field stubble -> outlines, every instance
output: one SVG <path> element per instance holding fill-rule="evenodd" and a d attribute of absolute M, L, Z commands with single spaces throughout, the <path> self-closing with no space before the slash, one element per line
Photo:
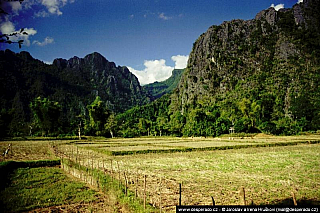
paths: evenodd
<path fill-rule="evenodd" d="M 217 205 L 236 205 L 241 204 L 239 190 L 244 186 L 246 193 L 246 201 L 258 205 L 269 204 L 273 205 L 286 204 L 292 204 L 292 192 L 296 194 L 298 202 L 304 204 L 308 203 L 319 204 L 320 190 L 320 144 L 305 144 L 292 146 L 251 148 L 231 150 L 201 151 L 166 153 L 156 153 L 116 156 L 107 155 L 97 149 L 109 147 L 120 147 L 124 149 L 141 145 L 155 146 L 173 144 L 182 145 L 178 143 L 191 145 L 195 143 L 199 146 L 216 141 L 218 145 L 226 143 L 264 143 L 274 143 L 307 140 L 319 140 L 319 136 L 304 137 L 278 137 L 251 139 L 244 141 L 239 138 L 229 141 L 225 139 L 195 139 L 188 139 L 176 141 L 149 139 L 143 139 L 141 144 L 137 139 L 132 140 L 124 139 L 109 140 L 98 144 L 73 144 L 58 146 L 58 149 L 83 165 L 88 167 L 99 168 L 115 178 L 123 182 L 127 181 L 130 190 L 137 191 L 139 197 L 143 196 L 144 190 L 144 175 L 147 175 L 147 195 L 150 204 L 158 207 L 162 205 L 163 209 L 169 211 L 174 210 L 174 206 L 178 204 L 179 194 L 179 183 L 182 183 L 182 205 L 212 205 L 211 195 L 215 200 Z M 118 143 L 121 146 L 113 146 Z"/>

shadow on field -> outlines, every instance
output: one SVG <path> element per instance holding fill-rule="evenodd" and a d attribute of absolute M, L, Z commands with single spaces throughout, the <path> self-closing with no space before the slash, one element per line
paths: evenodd
<path fill-rule="evenodd" d="M 297 202 L 297 206 L 319 206 L 320 204 L 320 200 L 310 199 L 298 199 Z M 269 205 L 274 206 L 294 206 L 294 203 L 292 198 L 286 198 L 286 199 L 275 201 L 271 203 L 267 204 Z"/>
<path fill-rule="evenodd" d="M 61 164 L 60 160 L 40 160 L 38 161 L 23 161 L 25 162 L 12 161 L 0 162 L 0 190 L 3 190 L 10 181 L 10 174 L 15 170 L 19 168 L 28 168 L 47 167 L 51 167 L 58 166 Z"/>

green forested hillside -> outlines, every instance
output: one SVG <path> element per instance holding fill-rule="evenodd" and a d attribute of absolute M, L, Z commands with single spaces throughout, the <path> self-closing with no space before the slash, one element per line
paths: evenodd
<path fill-rule="evenodd" d="M 175 69 L 172 71 L 172 75 L 166 80 L 161 82 L 156 82 L 149 84 L 143 86 L 143 88 L 149 92 L 154 98 L 159 98 L 164 95 L 172 92 L 177 86 L 180 81 L 182 75 L 184 71 L 184 69 Z"/>

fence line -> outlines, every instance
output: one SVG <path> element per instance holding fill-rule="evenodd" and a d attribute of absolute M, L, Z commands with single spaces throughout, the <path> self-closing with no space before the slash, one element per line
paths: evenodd
<path fill-rule="evenodd" d="M 89 149 L 87 156 L 82 156 L 86 158 L 82 160 L 78 147 L 74 152 L 74 147 L 71 145 L 67 147 L 58 147 L 53 145 L 52 147 L 56 155 L 62 159 L 62 168 L 87 183 L 98 187 L 96 180 L 92 176 L 94 175 L 80 172 L 78 173 L 65 164 L 64 160 L 67 159 L 75 163 L 90 169 L 90 170 L 97 169 L 104 172 L 104 174 L 109 175 L 113 181 L 113 179 L 117 179 L 119 183 L 119 187 L 124 186 L 124 193 L 127 194 L 129 189 L 133 192 L 135 197 L 140 198 L 144 201 L 144 206 L 149 204 L 160 209 L 174 207 L 179 204 L 178 201 L 178 191 L 174 185 L 177 185 L 177 181 L 172 179 L 167 179 L 162 177 L 158 177 L 153 175 L 147 175 L 140 172 L 139 171 L 131 172 L 126 169 L 122 161 L 115 161 L 116 167 L 114 169 L 114 160 L 110 160 L 110 168 L 106 168 L 107 165 L 102 160 L 102 168 L 98 158 Z M 166 185 L 170 185 L 167 189 Z"/>
<path fill-rule="evenodd" d="M 111 181 L 116 180 L 119 182 L 118 188 L 124 187 L 124 194 L 128 196 L 128 189 L 133 193 L 134 197 L 143 200 L 144 209 L 148 204 L 160 209 L 160 213 L 163 210 L 173 210 L 178 205 L 217 205 L 214 196 L 208 196 L 208 200 L 206 202 L 194 203 L 198 202 L 194 195 L 194 184 L 183 184 L 179 181 L 171 178 L 165 178 L 164 176 L 148 175 L 140 171 L 133 171 L 128 170 L 126 165 L 121 161 L 117 161 L 110 159 L 110 164 L 106 163 L 103 158 L 100 164 L 101 159 L 90 150 L 86 153 L 80 152 L 77 146 L 75 153 L 72 145 L 67 148 L 57 147 L 53 147 L 56 154 L 58 156 L 62 159 L 69 159 L 77 165 L 82 166 L 92 171 L 92 174 L 81 171 L 80 173 L 73 170 L 64 164 L 64 160 L 62 160 L 62 168 L 72 173 L 77 177 L 87 183 L 100 188 L 99 182 L 93 176 L 93 170 L 96 169 L 102 171 L 106 175 L 110 177 Z M 248 205 L 245 188 L 241 187 L 238 192 L 239 194 L 239 205 Z M 293 192 L 292 195 L 294 205 L 297 205 L 295 195 Z M 254 203 L 251 199 L 251 205 Z M 190 198 L 191 192 L 193 197 Z"/>

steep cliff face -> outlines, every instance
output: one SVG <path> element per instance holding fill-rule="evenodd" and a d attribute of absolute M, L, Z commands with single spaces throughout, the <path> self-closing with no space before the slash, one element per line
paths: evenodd
<path fill-rule="evenodd" d="M 319 30 L 320 11 L 319 0 L 304 0 L 304 3 L 296 4 L 290 9 L 282 9 L 278 11 L 272 8 L 259 12 L 253 20 L 235 20 L 224 22 L 218 26 L 212 26 L 196 40 L 190 55 L 187 68 L 179 84 L 178 89 L 172 97 L 173 104 L 177 105 L 182 114 L 186 114 L 191 110 L 197 108 L 204 108 L 214 105 L 220 106 L 223 112 L 232 122 L 242 114 L 238 103 L 247 98 L 251 103 L 256 102 L 262 108 L 269 108 L 267 112 L 263 115 L 265 119 L 279 119 L 283 117 L 294 119 L 313 116 L 312 109 L 308 112 L 298 112 L 302 105 L 301 100 L 306 98 L 309 102 L 305 104 L 309 110 L 318 106 L 319 82 L 320 35 Z"/>

